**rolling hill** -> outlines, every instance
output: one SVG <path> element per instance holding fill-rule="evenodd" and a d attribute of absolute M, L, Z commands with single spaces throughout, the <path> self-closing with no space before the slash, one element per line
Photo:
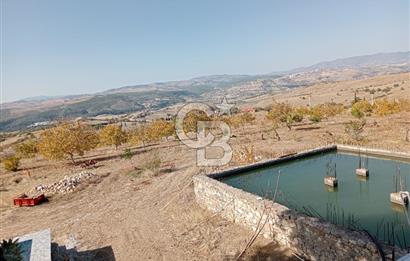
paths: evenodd
<path fill-rule="evenodd" d="M 219 101 L 224 95 L 232 101 L 237 102 L 262 95 L 275 93 L 292 88 L 320 83 L 325 83 L 352 80 L 363 79 L 379 75 L 399 73 L 410 71 L 410 52 L 396 52 L 394 53 L 384 53 L 352 57 L 323 62 L 313 65 L 284 72 L 256 75 L 215 75 L 199 77 L 188 80 L 156 83 L 121 87 L 94 94 L 53 97 L 41 96 L 22 100 L 1 105 L 0 131 L 11 131 L 25 128 L 34 123 L 79 117 L 90 117 L 105 114 L 121 114 L 142 111 L 156 110 L 187 101 Z"/>

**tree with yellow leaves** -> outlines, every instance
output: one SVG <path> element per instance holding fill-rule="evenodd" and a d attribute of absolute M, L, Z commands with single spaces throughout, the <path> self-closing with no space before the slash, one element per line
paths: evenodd
<path fill-rule="evenodd" d="M 145 125 L 140 125 L 135 129 L 129 132 L 128 133 L 127 138 L 127 142 L 133 145 L 138 145 L 142 143 L 144 147 L 148 140 L 147 129 Z"/>
<path fill-rule="evenodd" d="M 193 110 L 189 112 L 184 119 L 183 125 L 183 129 L 185 133 L 193 132 L 197 132 L 197 125 L 198 121 L 209 121 L 211 120 L 209 116 L 204 112 L 199 110 Z"/>
<path fill-rule="evenodd" d="M 99 132 L 99 138 L 100 144 L 107 145 L 114 145 L 116 149 L 122 144 L 127 141 L 126 140 L 126 133 L 123 131 L 121 125 L 111 124 L 106 126 Z"/>
<path fill-rule="evenodd" d="M 150 123 L 147 130 L 148 140 L 151 141 L 157 141 L 164 137 L 167 137 L 175 135 L 175 126 L 173 122 L 169 122 L 162 119 L 158 119 Z"/>
<path fill-rule="evenodd" d="M 274 102 L 271 108 L 266 117 L 272 122 L 272 124 L 273 130 L 278 141 L 281 139 L 277 130 L 280 126 L 281 123 L 285 123 L 289 130 L 291 129 L 291 125 L 294 121 L 294 117 L 292 113 L 294 112 L 293 108 L 289 105 L 285 103 L 279 103 L 275 101 Z"/>
<path fill-rule="evenodd" d="M 354 117 L 359 118 L 361 118 L 365 116 L 370 116 L 370 115 L 372 112 L 373 108 L 371 104 L 368 101 L 364 100 L 360 100 L 352 105 L 351 109 L 351 113 Z"/>
<path fill-rule="evenodd" d="M 63 122 L 55 127 L 45 130 L 40 136 L 38 147 L 39 153 L 47 159 L 56 160 L 67 158 L 67 157 L 75 164 L 74 155 L 82 156 L 87 151 L 95 148 L 98 143 L 98 136 L 95 130 L 90 126 L 79 123 L 75 123 Z"/>
<path fill-rule="evenodd" d="M 29 139 L 29 140 L 23 142 L 19 144 L 15 147 L 16 154 L 21 158 L 31 158 L 35 156 L 37 154 L 38 150 L 38 144 L 37 140 L 33 139 Z"/>

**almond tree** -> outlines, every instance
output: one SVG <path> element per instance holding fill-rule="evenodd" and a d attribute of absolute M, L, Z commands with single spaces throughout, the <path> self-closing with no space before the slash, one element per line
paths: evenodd
<path fill-rule="evenodd" d="M 285 123 L 289 130 L 291 129 L 291 125 L 293 122 L 293 117 L 291 117 L 293 110 L 291 106 L 287 104 L 274 102 L 270 110 L 267 115 L 267 119 L 269 119 L 272 123 L 273 130 L 275 134 L 278 141 L 281 139 L 277 131 L 277 130 L 280 126 L 281 123 Z"/>
<path fill-rule="evenodd" d="M 148 140 L 153 141 L 157 141 L 164 137 L 168 138 L 167 137 L 175 135 L 175 127 L 173 122 L 169 122 L 162 119 L 158 119 L 150 123 L 147 130 Z"/>
<path fill-rule="evenodd" d="M 95 130 L 90 126 L 79 123 L 73 123 L 63 122 L 55 127 L 45 130 L 40 136 L 38 147 L 40 154 L 46 158 L 52 160 L 58 160 L 68 158 L 75 164 L 74 155 L 83 156 L 85 152 L 95 148 L 98 143 L 98 136 Z"/>
<path fill-rule="evenodd" d="M 111 124 L 106 126 L 99 132 L 99 136 L 100 144 L 107 145 L 114 145 L 116 149 L 122 144 L 127 141 L 126 140 L 126 135 L 121 126 L 115 124 Z"/>
<path fill-rule="evenodd" d="M 33 139 L 29 139 L 29 140 L 23 142 L 17 145 L 15 148 L 16 153 L 19 157 L 24 158 L 30 158 L 34 157 L 37 153 L 38 151 L 38 147 L 37 140 Z"/>

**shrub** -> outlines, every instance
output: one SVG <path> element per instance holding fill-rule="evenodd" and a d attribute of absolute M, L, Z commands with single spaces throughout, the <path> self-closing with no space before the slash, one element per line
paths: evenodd
<path fill-rule="evenodd" d="M 351 109 L 351 113 L 354 117 L 358 118 L 362 118 L 364 115 L 364 113 L 357 108 L 356 107 L 352 107 Z"/>
<path fill-rule="evenodd" d="M 301 122 L 303 119 L 303 114 L 297 113 L 298 112 L 294 112 L 288 115 L 289 118 L 288 121 L 295 122 Z"/>
<path fill-rule="evenodd" d="M 236 162 L 241 164 L 245 164 L 254 163 L 255 161 L 255 155 L 254 146 L 252 145 L 244 145 L 246 146 L 242 146 L 239 150 L 235 150 L 234 157 Z"/>
<path fill-rule="evenodd" d="M 120 156 L 124 159 L 129 160 L 133 157 L 133 155 L 130 149 L 128 148 L 124 150 L 122 155 Z"/>
<path fill-rule="evenodd" d="M 144 168 L 153 172 L 154 173 L 158 172 L 159 169 L 161 164 L 161 160 L 158 156 L 154 156 L 154 157 L 150 159 L 145 163 Z"/>
<path fill-rule="evenodd" d="M 322 119 L 322 117 L 320 115 L 316 114 L 311 114 L 309 118 L 310 121 L 313 122 L 317 123 L 321 121 Z"/>
<path fill-rule="evenodd" d="M 345 124 L 345 133 L 347 133 L 354 141 L 359 142 L 363 140 L 363 138 L 361 135 L 361 134 L 364 130 L 364 129 L 366 122 L 364 119 L 363 120 L 351 121 L 349 123 Z"/>
<path fill-rule="evenodd" d="M 17 171 L 19 166 L 20 166 L 20 158 L 16 156 L 12 156 L 8 157 L 3 160 L 4 168 L 9 171 Z"/>
<path fill-rule="evenodd" d="M 272 120 L 273 119 L 277 120 L 281 122 L 286 122 L 288 118 L 288 114 L 290 114 L 293 110 L 293 108 L 288 104 L 284 103 L 280 103 L 274 102 L 269 112 L 267 117 Z"/>
<path fill-rule="evenodd" d="M 373 109 L 371 104 L 367 101 L 366 100 L 362 100 L 353 104 L 351 108 L 351 113 L 354 117 L 361 118 L 366 115 L 366 116 L 370 116 L 371 113 Z"/>
<path fill-rule="evenodd" d="M 377 115 L 382 116 L 383 116 L 400 112 L 400 105 L 399 103 L 394 101 L 390 101 L 386 99 L 381 99 L 383 100 L 377 100 L 375 103 L 374 107 L 374 111 Z"/>
<path fill-rule="evenodd" d="M 35 156 L 38 151 L 37 142 L 36 140 L 32 139 L 29 140 L 17 145 L 15 149 L 18 156 L 22 158 L 31 158 Z"/>
<path fill-rule="evenodd" d="M 18 243 L 18 239 L 14 240 L 11 239 L 7 240 L 3 240 L 0 244 L 0 260 L 4 260 L 21 261 L 23 260 L 22 251 L 20 246 Z"/>

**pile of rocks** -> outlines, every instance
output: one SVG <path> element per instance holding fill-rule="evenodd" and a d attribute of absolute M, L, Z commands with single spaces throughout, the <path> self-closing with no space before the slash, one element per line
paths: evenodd
<path fill-rule="evenodd" d="M 70 176 L 64 176 L 64 178 L 54 183 L 46 185 L 38 185 L 27 194 L 34 194 L 43 193 L 47 195 L 59 193 L 63 194 L 71 192 L 75 190 L 80 184 L 86 180 L 88 180 L 93 179 L 98 177 L 97 175 L 91 172 L 88 172 L 84 171 L 77 174 Z"/>

